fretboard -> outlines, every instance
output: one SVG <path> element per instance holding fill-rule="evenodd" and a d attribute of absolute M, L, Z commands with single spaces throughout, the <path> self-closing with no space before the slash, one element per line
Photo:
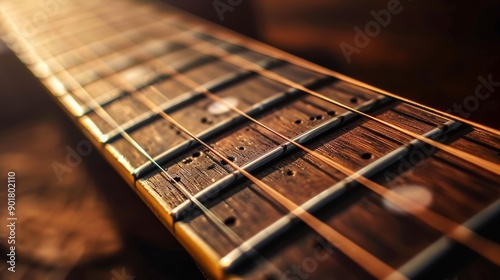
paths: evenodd
<path fill-rule="evenodd" d="M 484 244 L 500 246 L 488 228 L 499 218 L 500 140 L 499 132 L 399 98 L 391 94 L 306 62 L 208 23 L 169 6 L 135 1 L 58 1 L 49 9 L 40 9 L 35 0 L 1 2 L 2 38 L 37 77 L 157 216 L 194 257 L 212 278 L 236 277 L 267 279 L 360 279 L 378 277 L 388 272 L 409 278 L 426 277 L 437 271 L 451 271 L 453 259 L 470 250 L 490 262 L 500 262 Z M 477 234 L 477 238 L 451 231 L 458 226 Z M 313 215 L 307 219 L 288 208 L 287 204 Z M 372 259 L 388 267 L 383 271 L 364 262 Z M 323 232 L 333 232 L 343 238 L 325 237 Z M 350 253 L 350 244 L 359 249 L 356 254 Z M 316 220 L 327 229 L 311 226 Z"/>

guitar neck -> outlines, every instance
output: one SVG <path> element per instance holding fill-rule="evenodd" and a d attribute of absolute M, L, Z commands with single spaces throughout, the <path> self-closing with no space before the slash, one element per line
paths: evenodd
<path fill-rule="evenodd" d="M 33 0 L 1 2 L 2 38 L 70 115 L 123 177 L 208 274 L 212 278 L 315 279 L 369 278 L 393 275 L 410 278 L 424 277 L 456 268 L 453 264 L 471 251 L 490 262 L 500 262 L 494 251 L 499 246 L 490 227 L 500 216 L 499 190 L 500 135 L 497 131 L 415 103 L 304 61 L 211 24 L 166 5 L 136 1 L 114 1 L 103 6 L 97 1 L 56 1 L 53 10 L 42 12 Z M 455 234 L 454 228 L 467 233 Z"/>

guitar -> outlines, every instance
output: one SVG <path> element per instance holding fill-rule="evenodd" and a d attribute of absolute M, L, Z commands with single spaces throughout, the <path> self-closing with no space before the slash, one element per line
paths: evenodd
<path fill-rule="evenodd" d="M 438 278 L 474 271 L 475 265 L 461 269 L 465 264 L 479 262 L 489 277 L 499 276 L 500 252 L 497 227 L 500 211 L 498 180 L 500 173 L 500 131 L 419 104 L 313 64 L 213 25 L 169 6 L 133 1 L 116 1 L 104 6 L 96 2 L 60 4 L 59 12 L 42 25 L 23 20 L 32 9 L 31 0 L 20 4 L 2 3 L 1 23 L 4 29 L 2 38 L 77 124 L 88 138 L 179 242 L 194 258 L 208 277 L 216 279 L 397 279 Z M 62 177 L 69 171 L 65 165 L 52 164 L 56 174 Z M 81 145 L 76 152 L 83 154 L 93 147 Z"/>

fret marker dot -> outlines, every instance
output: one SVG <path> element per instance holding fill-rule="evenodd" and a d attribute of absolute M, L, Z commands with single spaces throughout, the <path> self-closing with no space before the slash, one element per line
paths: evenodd
<path fill-rule="evenodd" d="M 362 154 L 361 157 L 363 159 L 367 160 L 372 158 L 374 156 L 370 153 L 366 152 Z"/>
<path fill-rule="evenodd" d="M 202 122 L 200 123 L 207 124 L 212 124 L 213 122 L 214 121 L 207 119 L 209 118 L 203 117 L 200 121 Z"/>
<path fill-rule="evenodd" d="M 236 218 L 232 216 L 229 217 L 224 220 L 224 224 L 226 224 L 228 226 L 232 226 L 236 224 Z"/>
<path fill-rule="evenodd" d="M 383 202 L 384 207 L 391 212 L 397 214 L 402 215 L 418 213 L 431 205 L 433 200 L 433 195 L 431 191 L 427 188 L 419 185 L 403 185 L 392 189 L 392 191 L 414 202 L 419 205 L 407 205 L 407 209 L 403 209 L 388 201 L 384 199 Z"/>
<path fill-rule="evenodd" d="M 226 103 L 234 107 L 236 107 L 237 106 L 239 102 L 237 98 L 233 97 L 223 97 L 225 98 L 221 98 L 227 103 L 221 102 L 214 102 L 208 106 L 208 112 L 213 115 L 220 115 L 228 112 L 232 109 L 226 105 Z"/>

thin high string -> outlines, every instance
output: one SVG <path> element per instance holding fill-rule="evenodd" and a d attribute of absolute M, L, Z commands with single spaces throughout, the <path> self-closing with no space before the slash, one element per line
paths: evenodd
<path fill-rule="evenodd" d="M 268 70 L 244 58 L 234 55 L 227 55 L 227 53 L 224 49 L 214 45 L 213 47 L 217 47 L 216 52 L 220 53 L 216 55 L 212 52 L 207 52 L 206 49 L 202 49 L 195 47 L 195 49 L 206 54 L 220 57 L 221 60 L 228 62 L 243 69 L 254 72 L 262 76 L 307 93 L 320 99 L 336 105 L 342 108 L 367 118 L 383 125 L 391 128 L 408 135 L 418 140 L 433 146 L 441 150 L 464 160 L 493 173 L 493 174 L 500 175 L 500 165 L 483 159 L 445 144 L 436 141 L 398 126 L 363 112 L 320 94 L 286 78 Z M 220 55 L 221 52 L 226 56 Z"/>
<path fill-rule="evenodd" d="M 275 58 L 289 62 L 289 63 L 306 69 L 310 69 L 322 74 L 333 77 L 346 82 L 381 94 L 404 102 L 425 110 L 432 112 L 469 125 L 491 133 L 496 135 L 500 135 L 500 131 L 466 119 L 426 106 L 373 86 L 357 80 L 337 72 L 315 64 L 308 61 L 285 52 L 284 51 L 262 43 L 240 34 L 241 40 L 228 32 L 222 32 L 210 27 L 205 27 L 206 34 L 210 34 L 222 40 L 238 45 L 246 46 L 255 51 L 264 54 L 271 52 Z M 187 25 L 191 26 L 195 25 L 188 22 Z"/>
<path fill-rule="evenodd" d="M 203 141 L 165 112 L 147 97 L 137 92 L 134 85 L 130 84 L 127 80 L 121 79 L 123 82 L 122 86 L 128 91 L 130 95 L 140 101 L 153 111 L 161 116 L 180 130 L 187 134 L 193 139 L 237 170 L 244 176 L 254 183 L 270 197 L 276 201 L 291 213 L 300 219 L 311 228 L 331 244 L 335 246 L 340 250 L 348 257 L 376 278 L 385 279 L 390 276 L 393 279 L 407 279 L 405 276 L 368 252 L 361 247 L 306 211 L 298 205 L 294 203 L 248 172 L 234 163 L 226 159 L 224 155 Z M 154 85 L 150 87 L 159 92 Z"/>

